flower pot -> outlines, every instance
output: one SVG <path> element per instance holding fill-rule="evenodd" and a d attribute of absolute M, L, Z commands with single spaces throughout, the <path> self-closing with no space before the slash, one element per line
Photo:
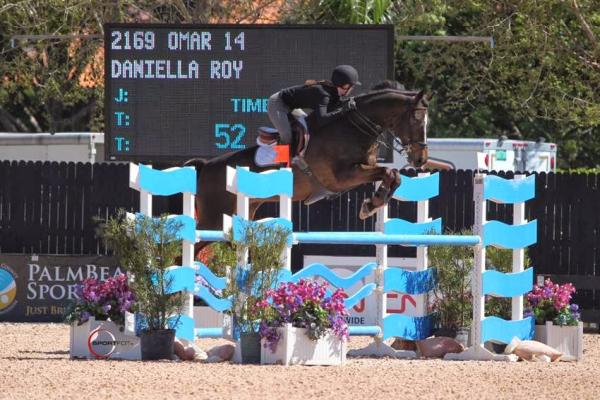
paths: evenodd
<path fill-rule="evenodd" d="M 247 333 L 241 333 L 239 342 L 241 347 L 241 363 L 246 364 L 260 364 L 261 360 L 261 338 L 259 333 L 253 332 L 249 332 Z"/>
<path fill-rule="evenodd" d="M 346 363 L 347 343 L 345 340 L 341 340 L 331 332 L 316 341 L 311 340 L 306 333 L 306 329 L 292 327 L 290 323 L 283 327 L 278 328 L 281 338 L 274 352 L 270 349 L 264 346 L 265 342 L 263 338 L 263 345 L 261 348 L 261 364 L 277 364 L 290 365 L 294 364 L 311 365 L 340 365 Z"/>
<path fill-rule="evenodd" d="M 141 333 L 141 360 L 147 360 L 172 359 L 174 352 L 174 347 L 175 329 L 162 329 L 160 330 L 148 330 Z"/>
<path fill-rule="evenodd" d="M 470 327 L 461 327 L 457 329 L 457 332 L 455 337 L 456 341 L 460 343 L 466 348 L 470 346 L 470 341 L 471 331 Z"/>
<path fill-rule="evenodd" d="M 583 356 L 583 323 L 579 322 L 577 326 L 560 326 L 554 325 L 551 321 L 547 321 L 545 325 L 535 325 L 535 340 L 544 343 L 553 348 L 563 353 L 567 356 L 572 357 L 577 360 L 581 360 Z"/>
<path fill-rule="evenodd" d="M 81 324 L 75 322 L 70 324 L 70 350 L 69 348 L 70 358 L 90 358 L 90 353 L 88 347 L 88 337 L 92 329 L 96 327 L 95 319 L 92 316 L 89 320 Z"/>
<path fill-rule="evenodd" d="M 76 358 L 99 359 L 115 359 L 140 360 L 141 356 L 140 351 L 140 341 L 138 337 L 123 332 L 123 327 L 110 321 L 102 320 L 97 320 L 91 316 L 88 321 L 80 325 L 73 323 L 70 328 L 70 358 Z"/>

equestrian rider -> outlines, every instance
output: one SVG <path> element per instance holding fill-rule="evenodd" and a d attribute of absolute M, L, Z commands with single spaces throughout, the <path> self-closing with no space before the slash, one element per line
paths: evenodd
<path fill-rule="evenodd" d="M 268 114 L 272 123 L 279 133 L 281 144 L 289 144 L 292 140 L 291 126 L 288 119 L 288 114 L 295 109 L 312 109 L 316 124 L 316 128 L 323 126 L 339 118 L 347 112 L 357 108 L 353 98 L 342 104 L 340 97 L 348 95 L 355 85 L 360 85 L 358 74 L 355 68 L 349 65 L 339 65 L 333 70 L 330 81 L 324 80 L 320 81 L 310 80 L 303 85 L 294 86 L 280 90 L 270 97 L 268 103 Z"/>

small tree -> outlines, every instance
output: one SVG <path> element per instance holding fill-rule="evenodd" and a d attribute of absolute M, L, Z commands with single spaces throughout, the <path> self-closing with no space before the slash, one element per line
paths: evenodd
<path fill-rule="evenodd" d="M 257 302 L 264 298 L 267 290 L 274 287 L 284 263 L 282 256 L 290 233 L 288 229 L 277 225 L 258 224 L 253 222 L 246 222 L 243 233 L 243 238 L 214 246 L 213 256 L 209 261 L 209 267 L 214 271 L 223 271 L 224 267 L 229 267 L 227 286 L 223 293 L 224 297 L 231 297 L 232 303 L 231 313 L 235 318 L 235 323 L 242 332 L 253 331 L 255 322 L 262 318 L 255 306 Z M 238 265 L 237 254 L 248 251 L 249 263 Z"/>
<path fill-rule="evenodd" d="M 138 299 L 138 309 L 145 317 L 148 330 L 160 330 L 169 328 L 168 320 L 172 315 L 181 313 L 184 299 L 181 293 L 171 294 L 170 290 L 173 280 L 167 276 L 168 268 L 174 265 L 181 252 L 182 246 L 178 234 L 181 228 L 181 223 L 165 216 L 158 218 L 153 218 L 138 214 L 134 220 L 128 220 L 122 210 L 117 217 L 112 217 L 108 219 L 102 230 L 102 236 L 108 248 L 112 250 L 119 259 L 120 264 L 134 278 L 130 285 Z"/>
<path fill-rule="evenodd" d="M 437 314 L 439 328 L 447 329 L 455 333 L 458 328 L 467 326 L 471 323 L 472 313 L 471 279 L 473 268 L 473 248 L 465 246 L 433 246 L 428 249 L 428 256 L 432 267 L 437 268 L 438 282 L 434 291 L 433 311 Z M 469 231 L 461 231 L 459 235 L 467 235 Z"/>

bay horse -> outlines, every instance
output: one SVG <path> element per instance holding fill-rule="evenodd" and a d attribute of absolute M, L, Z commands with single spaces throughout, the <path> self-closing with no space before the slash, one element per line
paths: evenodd
<path fill-rule="evenodd" d="M 306 120 L 311 137 L 304 157 L 312 173 L 312 178 L 293 165 L 294 189 L 293 201 L 305 200 L 326 189 L 330 193 L 340 193 L 366 183 L 383 181 L 372 197 L 363 202 L 359 217 L 364 219 L 374 214 L 376 210 L 387 202 L 400 183 L 399 170 L 377 165 L 377 150 L 385 134 L 391 134 L 398 145 L 406 152 L 409 163 L 415 167 L 421 167 L 427 160 L 426 134 L 428 101 L 423 91 L 415 92 L 392 89 L 383 89 L 356 96 L 356 110 L 350 111 L 341 118 L 318 129 L 311 129 L 314 123 L 310 117 Z M 260 167 L 255 164 L 254 157 L 258 146 L 254 146 L 240 151 L 225 154 L 206 161 L 197 159 L 190 160 L 186 164 L 195 166 L 198 171 L 196 205 L 197 229 L 222 230 L 222 214 L 234 215 L 236 206 L 236 196 L 226 191 L 226 166 L 248 166 L 251 171 L 261 172 L 275 167 Z M 265 201 L 277 201 L 277 198 L 250 200 L 250 215 L 252 219 L 257 208 Z"/>

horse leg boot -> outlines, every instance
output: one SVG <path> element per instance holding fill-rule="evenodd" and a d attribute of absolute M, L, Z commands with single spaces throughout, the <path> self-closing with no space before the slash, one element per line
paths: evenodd
<path fill-rule="evenodd" d="M 359 219 L 365 219 L 373 215 L 378 209 L 389 201 L 396 189 L 400 186 L 401 178 L 398 169 L 387 169 L 382 182 L 373 196 L 369 199 L 364 200 L 359 214 Z"/>

